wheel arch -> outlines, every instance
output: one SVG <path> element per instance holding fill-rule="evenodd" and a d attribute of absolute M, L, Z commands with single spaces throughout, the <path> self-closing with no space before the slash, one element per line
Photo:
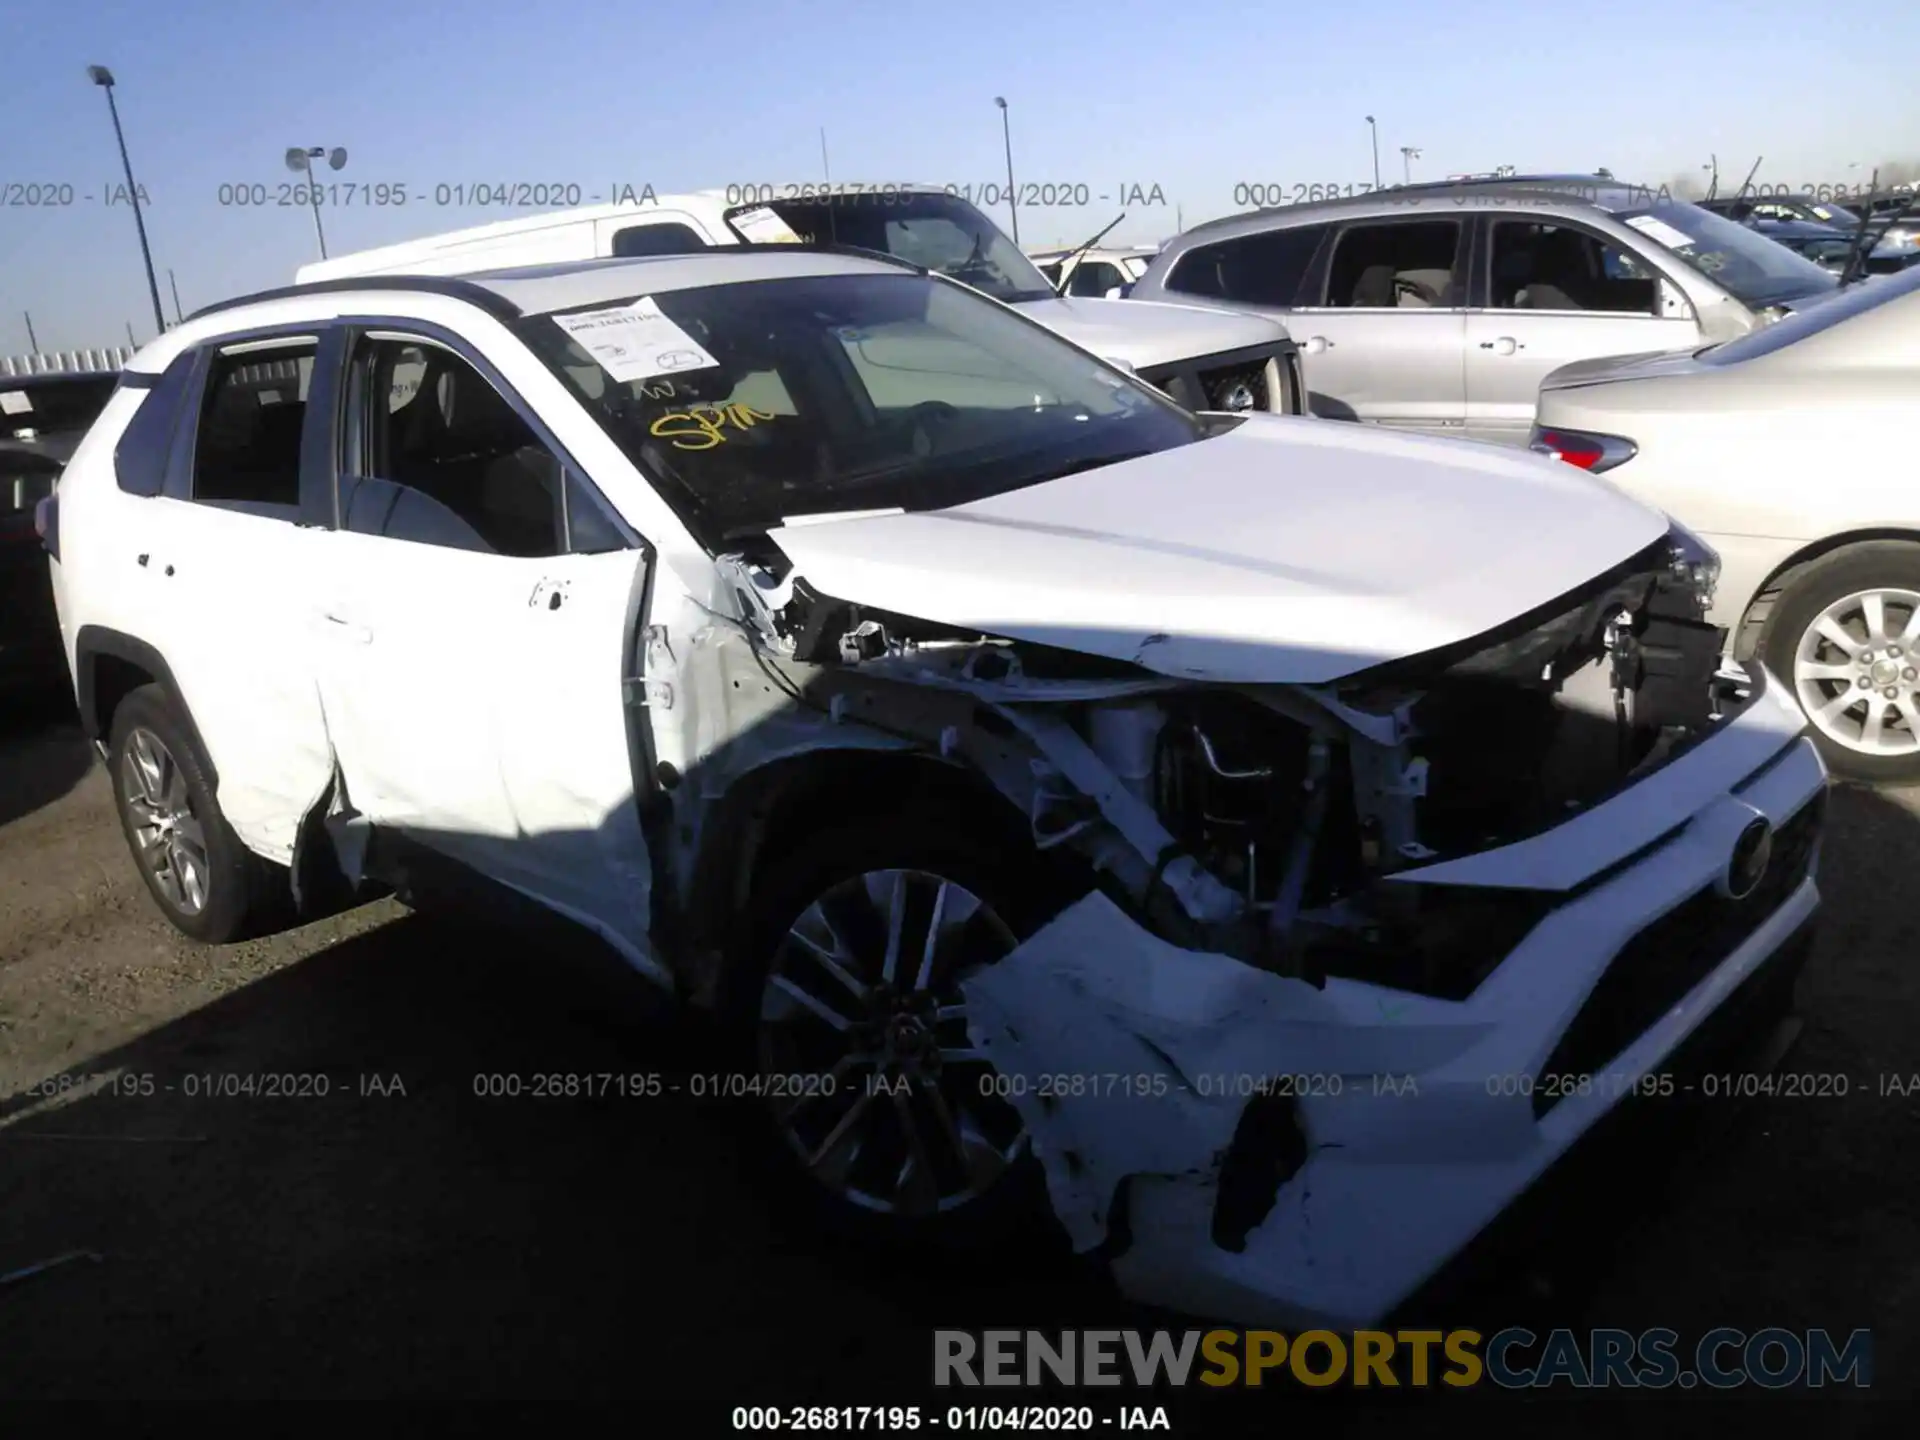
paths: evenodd
<path fill-rule="evenodd" d="M 929 825 L 961 827 L 990 843 L 1032 849 L 1032 830 L 1027 816 L 984 777 L 961 765 L 918 750 L 844 748 L 808 751 L 769 762 L 734 781 L 705 821 L 687 888 L 678 968 L 683 992 L 697 1003 L 712 1004 L 735 952 L 756 882 L 770 864 L 816 830 L 905 815 L 925 817 Z"/>
<path fill-rule="evenodd" d="M 1765 577 L 1748 600 L 1739 624 L 1734 631 L 1734 658 L 1743 661 L 1751 659 L 1759 650 L 1767 625 L 1779 598 L 1809 566 L 1839 551 L 1874 542 L 1910 543 L 1920 547 L 1920 527 L 1881 526 L 1842 531 L 1808 543 L 1785 558 Z"/>
<path fill-rule="evenodd" d="M 87 738 L 99 746 L 105 745 L 111 733 L 114 712 L 128 694 L 146 684 L 158 684 L 195 742 L 210 782 L 217 786 L 219 778 L 212 758 L 176 680 L 163 655 L 150 643 L 120 631 L 95 625 L 82 625 L 75 638 L 75 670 L 76 700 Z"/>

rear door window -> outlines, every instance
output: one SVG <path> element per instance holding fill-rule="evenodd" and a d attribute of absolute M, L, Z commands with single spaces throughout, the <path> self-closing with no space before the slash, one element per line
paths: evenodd
<path fill-rule="evenodd" d="M 1459 283 L 1465 227 L 1459 220 L 1405 220 L 1350 225 L 1337 238 L 1328 268 L 1322 304 L 1335 308 L 1391 309 L 1459 307 L 1463 288 Z"/>
<path fill-rule="evenodd" d="M 298 513 L 300 462 L 307 396 L 317 353 L 317 338 L 232 347 L 213 356 L 194 443 L 192 498 L 198 502 L 237 504 L 243 508 Z"/>

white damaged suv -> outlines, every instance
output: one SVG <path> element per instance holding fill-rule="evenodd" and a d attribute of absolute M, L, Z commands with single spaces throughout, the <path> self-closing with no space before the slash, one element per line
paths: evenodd
<path fill-rule="evenodd" d="M 80 708 L 108 761 L 131 849 L 160 908 L 189 936 L 229 942 L 381 882 L 410 897 L 447 870 L 503 887 L 595 931 L 642 973 L 731 1019 L 791 1173 L 839 1214 L 895 1234 L 983 1237 L 1040 1202 L 1137 1297 L 1247 1322 L 1368 1324 L 1419 1285 L 1616 1105 L 1787 1009 L 1814 921 L 1825 774 L 1798 711 L 1761 669 L 1721 668 L 1719 632 L 1701 621 L 1713 557 L 1659 514 L 1554 461 L 1283 416 L 1198 414 L 963 284 L 873 256 L 786 245 L 447 278 L 359 278 L 274 292 L 206 310 L 142 350 L 40 516 Z"/>

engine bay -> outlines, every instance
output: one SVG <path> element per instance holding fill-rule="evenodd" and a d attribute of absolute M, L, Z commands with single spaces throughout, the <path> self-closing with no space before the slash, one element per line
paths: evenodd
<path fill-rule="evenodd" d="M 1562 823 L 1641 779 L 1703 738 L 1738 699 L 1739 673 L 1721 670 L 1722 632 L 1705 620 L 1711 589 L 1681 549 L 1665 540 L 1557 600 L 1460 646 L 1381 665 L 1327 686 L 1213 684 L 1169 678 L 1136 665 L 939 626 L 821 595 L 773 561 L 737 555 L 722 563 L 763 663 L 787 668 L 794 688 L 832 722 L 871 725 L 977 770 L 1028 816 L 1036 850 L 1070 847 L 1088 861 L 1099 884 L 1156 935 L 1320 984 L 1331 974 L 1352 974 L 1435 995 L 1464 995 L 1552 907 L 1551 893 L 1406 882 L 1424 867 L 1518 841 Z"/>

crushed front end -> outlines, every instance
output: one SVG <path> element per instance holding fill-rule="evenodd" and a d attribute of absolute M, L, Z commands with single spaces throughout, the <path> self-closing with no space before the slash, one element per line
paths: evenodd
<path fill-rule="evenodd" d="M 742 555 L 725 563 L 745 632 L 826 727 L 873 734 L 977 774 L 1027 817 L 1034 851 L 1079 857 L 1085 894 L 964 989 L 974 1043 L 1000 1075 L 1046 1171 L 1052 1204 L 1078 1247 L 1106 1254 L 1122 1287 L 1139 1299 L 1246 1322 L 1366 1326 L 1414 1291 L 1803 932 L 1814 911 L 1824 771 L 1796 708 L 1761 671 L 1722 665 L 1722 633 L 1707 623 L 1712 557 L 1679 528 L 1625 563 L 1486 636 L 1319 686 L 1208 683 L 873 611 L 813 591 L 775 559 Z"/>

